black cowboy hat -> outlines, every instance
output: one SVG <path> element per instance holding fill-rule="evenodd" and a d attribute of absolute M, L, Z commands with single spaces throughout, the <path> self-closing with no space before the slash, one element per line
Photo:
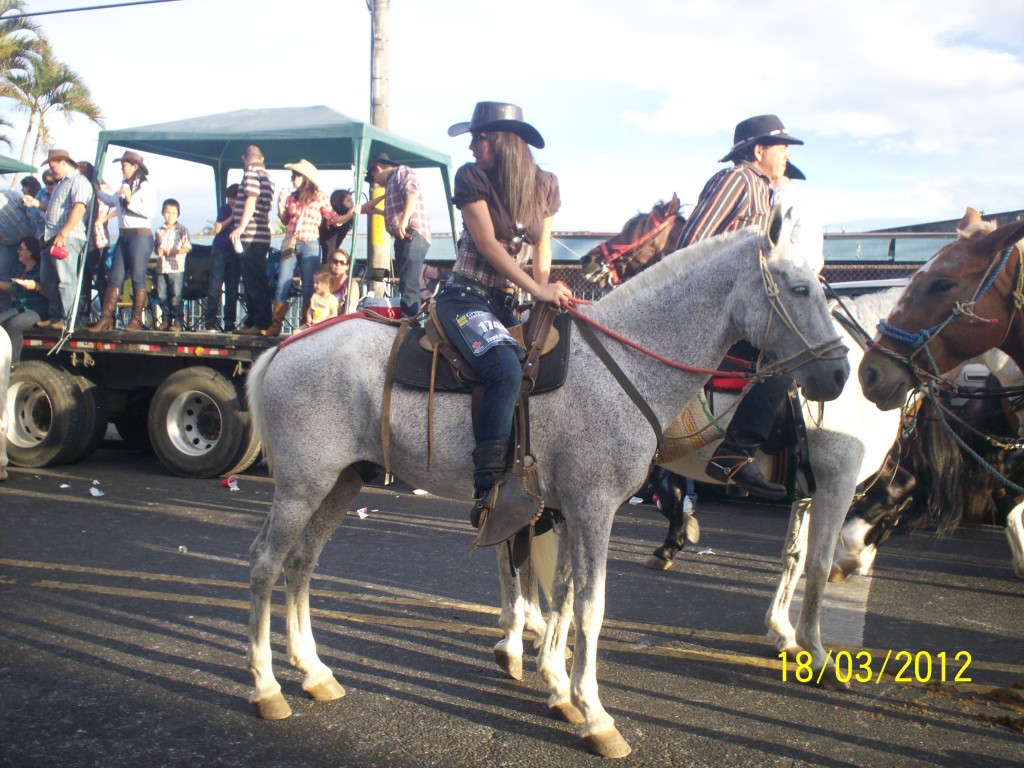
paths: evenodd
<path fill-rule="evenodd" d="M 802 145 L 804 142 L 787 134 L 781 121 L 776 115 L 761 115 L 746 119 L 737 124 L 734 134 L 734 145 L 728 154 L 718 162 L 724 162 L 732 160 L 740 153 L 757 144 L 769 145 L 776 144 Z"/>
<path fill-rule="evenodd" d="M 539 149 L 545 146 L 544 140 L 536 128 L 523 120 L 522 109 L 514 104 L 486 101 L 477 103 L 474 109 L 471 121 L 454 124 L 448 130 L 448 135 L 452 137 L 475 131 L 488 131 L 509 132 L 517 135 L 529 144 Z"/>
<path fill-rule="evenodd" d="M 371 158 L 367 166 L 367 170 L 364 178 L 364 182 L 372 184 L 373 182 L 371 171 L 376 165 L 383 165 L 395 167 L 400 166 L 399 162 L 392 160 L 386 152 L 380 152 Z"/>
<path fill-rule="evenodd" d="M 798 168 L 790 162 L 788 160 L 786 166 L 784 173 L 785 176 L 793 180 L 806 180 L 805 174 Z"/>

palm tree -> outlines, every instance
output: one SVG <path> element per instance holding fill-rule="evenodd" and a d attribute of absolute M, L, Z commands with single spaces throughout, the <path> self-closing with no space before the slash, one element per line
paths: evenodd
<path fill-rule="evenodd" d="M 91 93 L 78 74 L 54 57 L 48 45 L 44 43 L 41 54 L 30 56 L 27 71 L 12 75 L 9 79 L 11 91 L 8 95 L 16 102 L 16 108 L 29 114 L 29 119 L 21 154 L 21 161 L 33 164 L 41 147 L 48 142 L 47 115 L 53 112 L 61 113 L 68 120 L 77 115 L 82 115 L 102 127 L 102 115 L 98 106 L 93 102 Z M 30 151 L 30 139 L 34 128 L 37 135 Z"/>
<path fill-rule="evenodd" d="M 9 18 L 24 12 L 24 0 L 0 0 L 0 97 L 8 96 L 10 91 L 9 79 L 13 74 L 27 69 L 29 57 L 40 50 L 39 30 L 36 24 L 27 18 Z M 13 145 L 4 130 L 0 134 L 0 141 L 9 147 Z M 0 118 L 0 129 L 13 128 L 12 123 Z"/>

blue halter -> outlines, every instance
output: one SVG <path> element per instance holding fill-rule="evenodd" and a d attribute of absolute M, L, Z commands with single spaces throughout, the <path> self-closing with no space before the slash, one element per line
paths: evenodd
<path fill-rule="evenodd" d="M 1013 249 L 1012 245 L 1003 251 L 997 264 L 991 269 L 977 291 L 972 301 L 965 305 L 955 305 L 949 317 L 930 327 L 916 332 L 910 332 L 894 326 L 883 320 L 878 323 L 877 328 L 880 334 L 913 347 L 912 358 L 922 348 L 949 323 L 968 312 L 987 291 L 1006 264 Z"/>

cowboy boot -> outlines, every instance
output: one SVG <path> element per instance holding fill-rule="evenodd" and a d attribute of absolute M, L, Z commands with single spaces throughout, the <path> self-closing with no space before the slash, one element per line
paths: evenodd
<path fill-rule="evenodd" d="M 148 302 L 149 294 L 146 289 L 136 289 L 133 293 L 133 299 L 132 316 L 130 321 L 125 327 L 124 331 L 133 331 L 142 330 L 142 322 L 144 310 Z"/>
<path fill-rule="evenodd" d="M 787 497 L 787 489 L 783 485 L 768 481 L 762 474 L 754 460 L 754 455 L 760 444 L 758 438 L 745 434 L 732 434 L 727 432 L 725 439 L 718 447 L 705 469 L 705 473 L 710 477 L 727 485 L 733 484 L 756 496 L 772 499 L 780 499 Z"/>
<path fill-rule="evenodd" d="M 260 331 L 261 335 L 269 337 L 276 337 L 281 335 L 283 324 L 289 308 L 289 304 L 285 302 L 286 303 L 274 304 L 273 309 L 272 322 L 268 328 Z"/>
<path fill-rule="evenodd" d="M 87 326 L 86 330 L 90 332 L 100 332 L 113 330 L 115 325 L 114 316 L 117 307 L 117 303 L 120 296 L 120 288 L 113 286 L 108 286 L 104 294 L 99 319 L 94 323 Z"/>
<path fill-rule="evenodd" d="M 488 497 L 495 484 L 507 470 L 508 440 L 494 440 L 481 443 L 476 446 L 473 453 L 474 468 L 474 498 L 476 502 L 470 514 L 470 522 L 474 528 L 478 528 L 480 524 L 480 519 Z"/>

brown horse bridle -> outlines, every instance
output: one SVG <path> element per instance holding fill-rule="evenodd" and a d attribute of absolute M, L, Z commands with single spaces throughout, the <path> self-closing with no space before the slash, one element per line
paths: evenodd
<path fill-rule="evenodd" d="M 612 285 L 618 285 L 621 281 L 621 276 L 615 264 L 626 256 L 652 241 L 678 218 L 676 214 L 671 214 L 659 220 L 655 210 L 651 210 L 649 217 L 654 226 L 651 230 L 630 243 L 610 245 L 608 241 L 602 242 L 598 247 L 602 259 L 609 272 Z"/>

